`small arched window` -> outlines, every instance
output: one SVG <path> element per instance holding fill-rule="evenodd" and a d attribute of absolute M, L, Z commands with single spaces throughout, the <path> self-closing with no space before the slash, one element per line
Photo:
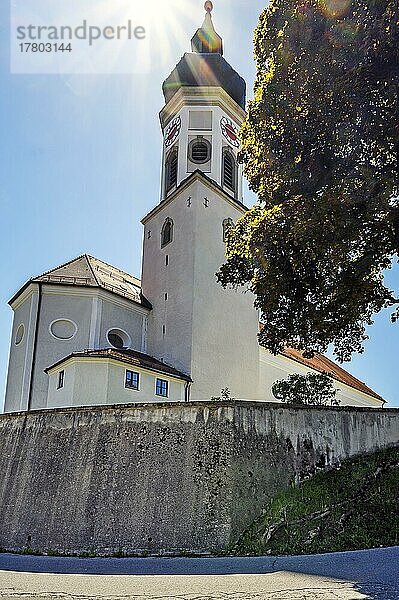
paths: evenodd
<path fill-rule="evenodd" d="M 222 180 L 223 186 L 227 187 L 230 190 L 236 195 L 237 189 L 237 170 L 236 161 L 233 153 L 228 149 L 223 150 L 222 171 Z"/>
<path fill-rule="evenodd" d="M 165 190 L 166 194 L 173 188 L 177 186 L 178 166 L 178 150 L 175 146 L 170 152 L 167 158 L 166 162 L 165 185 Z"/>
<path fill-rule="evenodd" d="M 173 241 L 173 233 L 174 225 L 172 219 L 168 218 L 165 221 L 161 231 L 161 248 L 165 247 L 167 245 Z"/>
<path fill-rule="evenodd" d="M 226 218 L 228 219 L 224 219 L 223 224 L 223 242 L 225 242 L 226 243 L 229 230 L 234 227 L 234 223 L 232 219 L 230 218 Z"/>

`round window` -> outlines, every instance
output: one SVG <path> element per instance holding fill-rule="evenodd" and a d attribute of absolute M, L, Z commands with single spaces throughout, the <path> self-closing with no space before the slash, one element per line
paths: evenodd
<path fill-rule="evenodd" d="M 211 147 L 210 143 L 206 140 L 202 139 L 197 139 L 199 140 L 195 140 L 190 144 L 189 155 L 191 162 L 198 164 L 203 164 L 209 161 L 211 157 Z"/>
<path fill-rule="evenodd" d="M 119 349 L 128 348 L 130 345 L 130 339 L 127 333 L 123 331 L 117 329 L 113 329 L 108 332 L 107 337 L 109 344 L 115 348 Z"/>
<path fill-rule="evenodd" d="M 18 345 L 23 341 L 25 330 L 25 328 L 23 324 L 20 324 L 16 332 L 15 339 L 15 344 Z"/>
<path fill-rule="evenodd" d="M 51 323 L 50 327 L 50 331 L 53 336 L 58 339 L 63 340 L 68 340 L 72 339 L 75 335 L 78 329 L 76 324 L 72 321 L 68 319 L 60 319 Z"/>

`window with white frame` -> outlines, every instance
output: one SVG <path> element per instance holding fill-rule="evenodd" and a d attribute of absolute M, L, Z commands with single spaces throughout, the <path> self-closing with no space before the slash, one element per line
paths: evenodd
<path fill-rule="evenodd" d="M 156 395 L 159 396 L 164 397 L 168 397 L 169 393 L 169 384 L 167 380 L 162 380 L 164 379 L 157 378 L 156 381 Z"/>
<path fill-rule="evenodd" d="M 140 377 L 139 373 L 130 370 L 126 370 L 125 375 L 125 388 L 137 391 L 139 391 Z"/>
<path fill-rule="evenodd" d="M 57 389 L 61 389 L 64 387 L 65 379 L 65 371 L 63 370 L 61 370 L 58 374 Z"/>

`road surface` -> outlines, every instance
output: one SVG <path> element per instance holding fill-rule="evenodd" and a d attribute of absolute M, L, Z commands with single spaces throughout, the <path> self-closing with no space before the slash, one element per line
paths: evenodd
<path fill-rule="evenodd" d="M 356 552 L 296 557 L 216 558 L 81 559 L 71 558 L 21 556 L 6 554 L 0 555 L 0 600 L 243 600 L 399 600 L 399 547 Z"/>

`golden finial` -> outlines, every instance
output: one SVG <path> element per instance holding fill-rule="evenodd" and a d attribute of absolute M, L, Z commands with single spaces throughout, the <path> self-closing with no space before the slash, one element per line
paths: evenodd
<path fill-rule="evenodd" d="M 209 0 L 207 0 L 205 3 L 204 7 L 206 12 L 209 13 L 211 13 L 213 9 L 213 3 Z"/>

